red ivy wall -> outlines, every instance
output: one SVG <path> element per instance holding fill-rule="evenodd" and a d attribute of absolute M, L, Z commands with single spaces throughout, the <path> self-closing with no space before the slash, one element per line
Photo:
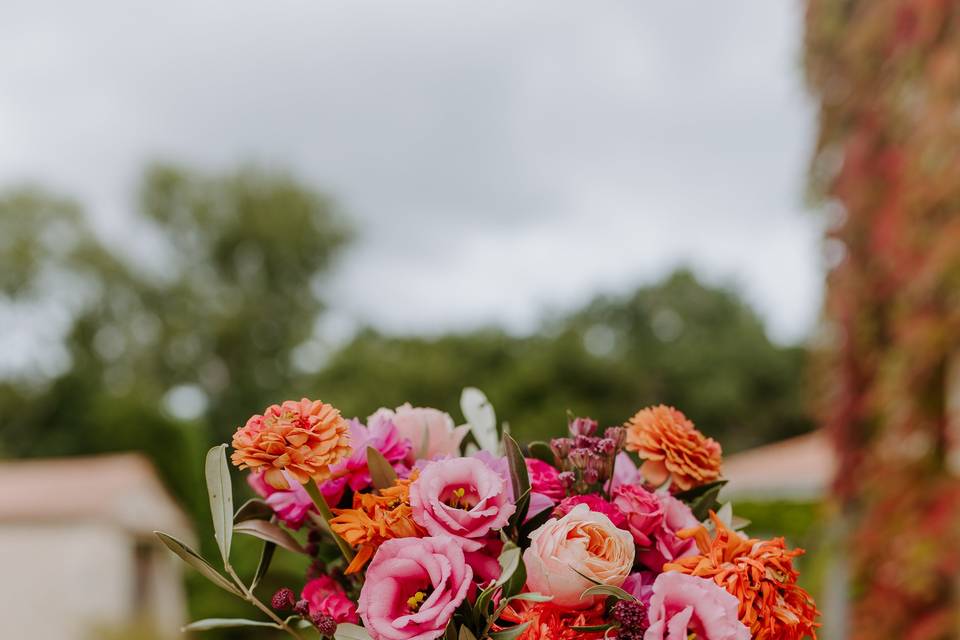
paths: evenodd
<path fill-rule="evenodd" d="M 820 376 L 822 417 L 841 455 L 841 466 L 834 490 L 853 528 L 848 541 L 852 576 L 851 638 L 917 640 L 960 637 L 960 489 L 956 416 L 951 420 L 951 389 L 959 390 L 960 354 L 960 2 L 941 0 L 807 0 L 805 69 L 819 104 L 820 130 L 811 170 L 813 192 L 827 200 L 832 225 L 826 245 L 834 265 L 829 274 L 823 342 L 828 364 Z"/>

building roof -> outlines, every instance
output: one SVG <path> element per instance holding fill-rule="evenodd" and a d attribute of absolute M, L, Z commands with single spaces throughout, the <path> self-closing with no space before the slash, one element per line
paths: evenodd
<path fill-rule="evenodd" d="M 775 499 L 808 500 L 818 499 L 826 493 L 836 470 L 836 457 L 826 435 L 819 431 L 810 434 L 755 448 L 726 458 L 723 467 L 724 476 L 730 481 L 722 493 L 726 499 L 746 499 L 769 500 Z"/>
<path fill-rule="evenodd" d="M 161 483 L 153 466 L 142 454 L 125 453 L 87 457 L 0 461 L 0 525 L 8 523 L 55 522 L 90 520 L 106 522 L 137 534 L 149 535 L 153 530 L 163 530 L 185 540 L 192 538 L 189 521 Z"/>

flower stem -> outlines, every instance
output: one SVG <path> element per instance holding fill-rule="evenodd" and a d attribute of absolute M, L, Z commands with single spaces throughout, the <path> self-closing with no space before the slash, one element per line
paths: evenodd
<path fill-rule="evenodd" d="M 330 522 L 334 517 L 325 498 L 314 481 L 311 480 L 306 483 L 305 487 L 308 493 L 311 497 L 319 513 L 325 522 L 330 533 L 345 559 L 348 565 L 354 559 L 354 554 L 351 548 L 333 529 Z"/>
<path fill-rule="evenodd" d="M 245 599 L 264 613 L 285 632 L 298 640 L 303 640 L 303 637 L 288 625 L 280 618 L 268 607 L 259 600 L 238 576 L 232 566 L 229 563 L 224 566 L 228 573 L 233 579 L 243 593 Z"/>

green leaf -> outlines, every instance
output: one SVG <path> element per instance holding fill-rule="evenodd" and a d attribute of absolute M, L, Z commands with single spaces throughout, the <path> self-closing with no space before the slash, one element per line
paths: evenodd
<path fill-rule="evenodd" d="M 557 462 L 556 457 L 548 443 L 540 441 L 534 441 L 527 446 L 529 457 L 538 459 L 551 465 L 552 466 L 556 466 Z"/>
<path fill-rule="evenodd" d="M 480 592 L 474 605 L 473 610 L 473 615 L 474 621 L 478 627 L 487 621 L 489 606 L 493 596 L 500 586 L 494 583 Z"/>
<path fill-rule="evenodd" d="M 273 622 L 257 621 L 235 618 L 210 618 L 196 621 L 185 626 L 180 630 L 184 632 L 243 627 L 265 627 L 277 629 L 281 629 L 281 626 Z"/>
<path fill-rule="evenodd" d="M 517 527 L 524 522 L 529 504 L 530 480 L 524 456 L 517 442 L 510 435 L 505 435 L 503 444 L 508 462 L 511 483 L 517 507 L 515 513 L 510 517 L 510 527 Z"/>
<path fill-rule="evenodd" d="M 496 426 L 496 418 L 494 410 L 484 393 L 478 389 L 471 387 L 463 388 L 460 401 L 461 410 L 467 421 L 475 439 L 481 449 L 497 454 L 499 447 L 499 437 Z"/>
<path fill-rule="evenodd" d="M 612 585 L 600 584 L 585 589 L 579 598 L 583 599 L 589 597 L 602 595 L 615 597 L 620 600 L 637 601 L 634 596 L 620 588 Z"/>
<path fill-rule="evenodd" d="M 530 601 L 540 603 L 552 601 L 554 596 L 548 596 L 543 594 L 532 592 L 528 592 L 526 593 L 520 593 L 512 596 L 507 600 L 512 601 L 517 600 Z"/>
<path fill-rule="evenodd" d="M 366 452 L 367 462 L 372 481 L 372 484 L 375 489 L 385 489 L 394 486 L 397 480 L 397 476 L 395 470 L 385 458 L 380 451 L 373 447 L 368 446 Z"/>
<path fill-rule="evenodd" d="M 605 631 L 614 627 L 614 623 L 609 623 L 600 625 L 580 626 L 574 626 L 570 628 L 575 631 L 587 633 L 592 632 L 598 632 Z"/>
<path fill-rule="evenodd" d="M 498 562 L 501 568 L 501 572 L 494 586 L 502 586 L 510 579 L 517 569 L 521 562 L 521 549 L 513 543 L 509 542 L 504 544 L 501 553 L 498 558 Z"/>
<path fill-rule="evenodd" d="M 722 487 L 727 484 L 728 480 L 722 479 L 709 483 L 703 484 L 681 492 L 676 493 L 674 496 L 678 499 L 689 504 L 699 497 L 717 487 Z"/>
<path fill-rule="evenodd" d="M 269 569 L 274 554 L 276 549 L 276 544 L 265 540 L 254 576 L 249 588 L 251 592 L 255 590 Z"/>
<path fill-rule="evenodd" d="M 601 585 L 604 584 L 592 577 L 586 575 L 574 567 L 569 567 L 576 573 L 586 580 L 594 585 Z"/>
<path fill-rule="evenodd" d="M 363 627 L 349 623 L 340 623 L 337 627 L 335 634 L 335 640 L 372 640 L 370 635 Z"/>
<path fill-rule="evenodd" d="M 232 487 L 226 457 L 226 443 L 210 448 L 206 456 L 205 465 L 205 475 L 216 540 L 225 566 L 229 562 L 233 525 L 233 506 Z"/>
<path fill-rule="evenodd" d="M 353 560 L 354 554 L 349 544 L 333 531 L 329 524 L 330 520 L 334 517 L 326 500 L 320 491 L 316 483 L 311 480 L 303 486 L 311 497 L 318 513 L 308 512 L 308 517 L 326 531 L 340 549 L 341 553 L 348 564 Z"/>
<path fill-rule="evenodd" d="M 452 620 L 448 624 L 445 630 L 444 635 L 444 640 L 458 640 L 458 636 L 455 624 Z"/>
<path fill-rule="evenodd" d="M 477 640 L 475 635 L 473 633 L 467 626 L 464 625 L 460 627 L 458 636 L 458 640 Z"/>
<path fill-rule="evenodd" d="M 702 521 L 708 517 L 710 511 L 718 508 L 719 504 L 717 498 L 723 485 L 715 485 L 694 500 L 690 505 L 691 510 L 693 514 L 697 519 Z"/>
<path fill-rule="evenodd" d="M 288 532 L 275 523 L 263 520 L 249 520 L 234 525 L 234 531 L 255 537 L 265 541 L 273 543 L 295 553 L 306 554 L 306 551 L 297 540 L 292 537 Z"/>
<path fill-rule="evenodd" d="M 492 640 L 512 640 L 522 634 L 530 624 L 530 622 L 527 622 L 498 632 L 490 633 L 488 637 Z"/>
<path fill-rule="evenodd" d="M 553 508 L 547 508 L 532 517 L 521 525 L 519 538 L 521 542 L 528 543 L 530 534 L 538 529 L 552 517 Z"/>
<path fill-rule="evenodd" d="M 219 573 L 204 559 L 196 552 L 180 541 L 173 537 L 155 530 L 155 534 L 163 544 L 202 575 L 221 588 L 240 597 L 244 597 L 236 586 Z"/>
<path fill-rule="evenodd" d="M 270 520 L 274 515 L 274 511 L 266 502 L 261 499 L 250 499 L 243 504 L 236 512 L 233 518 L 234 524 L 248 520 L 258 519 L 259 520 Z"/>

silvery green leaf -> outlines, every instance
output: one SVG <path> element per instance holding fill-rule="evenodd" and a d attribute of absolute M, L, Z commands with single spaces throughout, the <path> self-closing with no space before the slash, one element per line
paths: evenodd
<path fill-rule="evenodd" d="M 580 597 L 582 599 L 593 596 L 612 596 L 621 600 L 635 601 L 637 599 L 634 596 L 620 588 L 612 585 L 601 584 L 590 587 L 583 591 Z"/>
<path fill-rule="evenodd" d="M 385 489 L 393 486 L 397 480 L 397 475 L 394 469 L 379 450 L 368 445 L 366 453 L 367 463 L 374 489 Z"/>
<path fill-rule="evenodd" d="M 471 630 L 464 625 L 460 627 L 459 635 L 458 636 L 458 640 L 477 640 L 476 637 Z"/>
<path fill-rule="evenodd" d="M 462 412 L 466 419 L 477 443 L 481 449 L 493 453 L 497 453 L 499 449 L 499 438 L 496 425 L 496 416 L 492 406 L 483 392 L 473 387 L 468 387 L 463 389 L 460 402 Z"/>
<path fill-rule="evenodd" d="M 732 526 L 733 512 L 731 502 L 726 502 L 716 512 L 717 517 L 729 528 Z"/>
<path fill-rule="evenodd" d="M 255 590 L 268 571 L 277 546 L 275 543 L 265 541 L 261 553 L 255 573 L 249 588 L 251 592 Z"/>
<path fill-rule="evenodd" d="M 169 535 L 155 530 L 154 533 L 166 547 L 172 551 L 188 564 L 216 585 L 233 594 L 242 597 L 240 590 L 212 567 L 206 560 L 184 543 Z"/>
<path fill-rule="evenodd" d="M 211 511 L 214 527 L 215 536 L 224 564 L 229 562 L 233 525 L 233 506 L 232 487 L 226 457 L 226 443 L 210 448 L 206 456 L 205 465 L 205 475 Z"/>
<path fill-rule="evenodd" d="M 273 509 L 262 499 L 255 498 L 247 501 L 236 511 L 233 520 L 234 524 L 248 520 L 256 519 L 263 520 L 270 520 L 274 515 Z"/>
<path fill-rule="evenodd" d="M 525 622 L 525 623 L 497 632 L 488 634 L 491 640 L 512 640 L 522 634 L 530 624 L 530 622 Z"/>
<path fill-rule="evenodd" d="M 498 559 L 501 569 L 501 573 L 495 584 L 500 587 L 507 582 L 513 575 L 521 562 L 521 551 L 519 547 L 512 543 L 505 543 Z"/>
<path fill-rule="evenodd" d="M 275 523 L 263 520 L 249 520 L 234 525 L 234 531 L 255 537 L 265 541 L 273 543 L 295 553 L 306 554 L 306 551 L 297 540 L 292 537 L 288 532 Z"/>
<path fill-rule="evenodd" d="M 335 640 L 372 640 L 372 639 L 368 632 L 361 626 L 349 623 L 340 623 L 337 627 L 335 634 Z"/>
<path fill-rule="evenodd" d="M 514 595 L 509 598 L 510 601 L 519 600 L 536 602 L 539 603 L 548 602 L 552 600 L 554 596 L 549 596 L 533 592 L 529 592 L 527 593 L 522 593 Z"/>
<path fill-rule="evenodd" d="M 265 627 L 277 629 L 281 629 L 280 625 L 272 622 L 256 621 L 244 619 L 230 618 L 210 618 L 196 621 L 185 626 L 180 630 L 184 632 L 191 631 L 200 631 L 218 629 L 242 627 Z"/>

